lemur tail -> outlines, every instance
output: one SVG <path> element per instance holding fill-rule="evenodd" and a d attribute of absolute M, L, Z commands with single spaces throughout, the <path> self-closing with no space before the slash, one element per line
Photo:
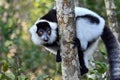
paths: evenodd
<path fill-rule="evenodd" d="M 103 33 L 101 36 L 102 39 L 104 43 L 108 53 L 109 64 L 110 70 L 110 74 L 111 80 L 120 80 L 120 45 L 118 41 L 113 34 L 109 28 L 105 26 Z"/>

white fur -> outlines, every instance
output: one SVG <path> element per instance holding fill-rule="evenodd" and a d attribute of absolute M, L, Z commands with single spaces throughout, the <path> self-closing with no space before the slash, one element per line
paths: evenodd
<path fill-rule="evenodd" d="M 30 29 L 29 31 L 30 31 L 32 37 L 31 38 L 34 44 L 37 45 L 41 45 L 45 43 L 47 42 L 45 42 L 40 38 L 36 32 L 37 31 L 37 27 L 36 24 L 40 22 L 48 22 L 51 28 L 51 34 L 49 38 L 49 41 L 46 43 L 52 43 L 56 40 L 57 34 L 56 30 L 57 28 L 57 23 L 53 22 L 45 21 L 47 20 L 42 20 L 38 19 L 35 23 Z"/>
<path fill-rule="evenodd" d="M 87 48 L 88 42 L 93 40 L 94 39 L 98 38 L 102 33 L 105 23 L 104 19 L 95 13 L 90 10 L 89 10 L 85 8 L 76 7 L 75 10 L 76 17 L 77 16 L 81 16 L 82 15 L 89 14 L 93 15 L 99 19 L 100 21 L 100 23 L 98 24 L 94 24 L 90 23 L 87 19 L 82 18 L 77 20 L 76 23 L 76 28 L 77 38 L 80 40 L 82 48 L 85 50 Z"/>
<path fill-rule="evenodd" d="M 31 38 L 34 44 L 36 45 L 40 45 L 41 42 L 38 35 L 36 33 L 37 29 L 36 25 L 33 25 L 29 30 L 29 31 L 31 34 Z"/>
<path fill-rule="evenodd" d="M 99 18 L 103 18 L 99 16 L 99 15 L 92 11 L 86 8 L 80 7 L 75 7 L 75 16 L 79 16 L 80 15 L 81 16 L 86 14 L 90 14 Z"/>
<path fill-rule="evenodd" d="M 84 50 L 84 58 L 85 64 L 88 69 L 93 69 L 94 66 L 95 68 L 95 65 L 93 61 L 94 61 L 93 54 L 97 47 L 99 39 L 93 43 L 85 52 Z"/>

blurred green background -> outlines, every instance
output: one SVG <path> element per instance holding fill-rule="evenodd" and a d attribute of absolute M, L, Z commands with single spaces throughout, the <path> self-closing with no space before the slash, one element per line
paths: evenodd
<path fill-rule="evenodd" d="M 46 54 L 50 52 L 48 52 L 42 48 L 34 45 L 31 40 L 30 38 L 29 29 L 34 23 L 35 21 L 49 11 L 54 5 L 54 0 L 0 0 L 0 80 L 61 80 L 61 69 L 60 64 L 55 62 L 55 56 L 52 54 Z M 96 59 L 95 62 L 97 66 L 93 71 L 91 71 L 90 75 L 95 74 L 96 74 L 96 80 L 105 80 L 109 79 L 108 68 L 107 60 L 106 51 L 103 45 L 101 44 L 100 43 L 98 50 L 95 52 L 100 54 L 95 54 Z M 106 12 L 105 9 L 104 0 L 81 0 L 81 2 L 82 6 L 86 7 L 96 12 L 102 16 L 107 20 Z M 116 10 L 118 22 L 120 22 L 120 0 L 115 0 Z M 83 80 L 87 80 L 85 75 L 82 79 Z M 107 75 L 104 77 L 102 77 L 103 74 Z M 90 77 L 88 80 L 92 80 Z"/>

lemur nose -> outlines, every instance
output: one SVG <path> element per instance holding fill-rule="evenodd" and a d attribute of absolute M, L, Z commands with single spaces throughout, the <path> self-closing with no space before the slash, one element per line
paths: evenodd
<path fill-rule="evenodd" d="M 49 41 L 47 40 L 49 39 L 44 39 L 45 42 Z"/>

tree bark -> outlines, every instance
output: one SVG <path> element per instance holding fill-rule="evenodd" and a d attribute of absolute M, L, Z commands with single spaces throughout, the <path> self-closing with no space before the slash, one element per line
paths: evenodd
<path fill-rule="evenodd" d="M 108 18 L 108 23 L 110 28 L 113 32 L 116 38 L 118 39 L 120 35 L 118 26 L 118 22 L 117 21 L 115 9 L 116 9 L 114 2 L 114 0 L 104 0 L 106 9 L 106 11 Z M 120 42 L 120 39 L 119 40 Z"/>
<path fill-rule="evenodd" d="M 62 64 L 61 62 L 62 70 L 62 74 L 63 80 L 80 80 L 80 67 L 78 58 L 77 49 L 78 48 L 73 49 L 72 47 L 74 46 L 70 43 L 72 42 L 74 37 L 75 37 L 75 21 L 74 6 L 74 0 L 56 0 L 57 14 L 58 23 L 59 27 L 60 43 L 61 50 Z"/>
<path fill-rule="evenodd" d="M 80 6 L 80 0 L 74 0 L 75 7 L 76 6 Z"/>

